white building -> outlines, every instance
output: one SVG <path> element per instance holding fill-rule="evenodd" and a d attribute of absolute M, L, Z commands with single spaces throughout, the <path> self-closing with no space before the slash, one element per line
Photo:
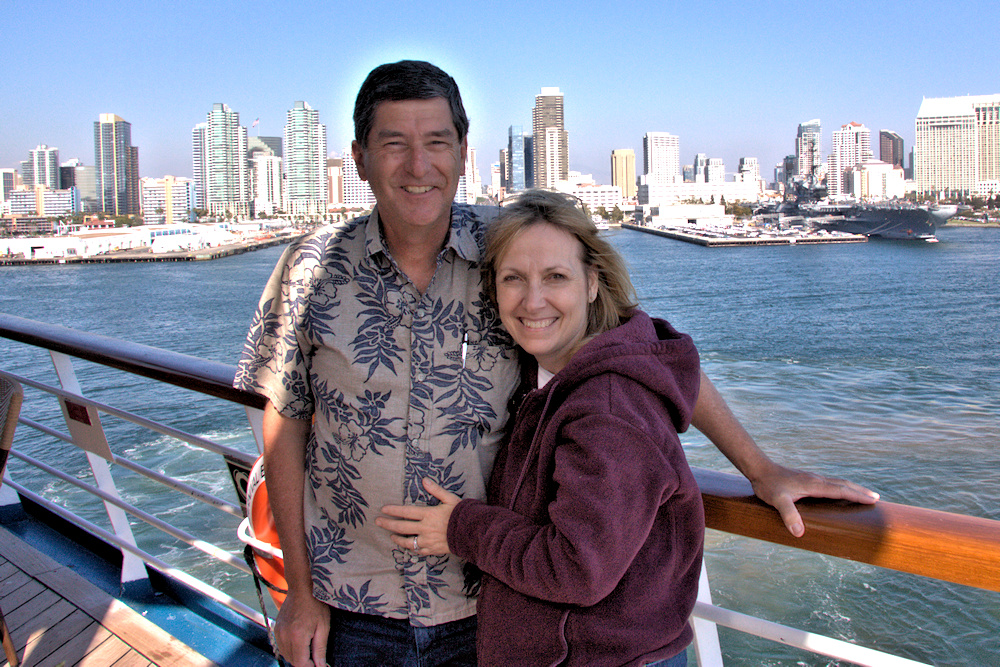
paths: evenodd
<path fill-rule="evenodd" d="M 728 181 L 707 183 L 703 182 L 686 182 L 679 180 L 672 183 L 647 183 L 640 180 L 638 196 L 638 204 L 644 206 L 663 206 L 681 202 L 694 201 L 704 202 L 705 204 L 726 202 L 731 203 L 738 201 L 753 202 L 757 201 L 759 192 L 758 182 Z"/>
<path fill-rule="evenodd" d="M 654 183 L 672 182 L 681 174 L 679 152 L 679 137 L 665 132 L 647 132 L 643 138 L 643 167 L 647 182 Z"/>
<path fill-rule="evenodd" d="M 725 165 L 723 160 L 719 158 L 709 158 L 705 167 L 705 183 L 720 183 L 725 182 Z"/>
<path fill-rule="evenodd" d="M 204 174 L 204 208 L 214 215 L 230 214 L 239 217 L 250 217 L 252 200 L 247 159 L 247 129 L 239 124 L 239 112 L 232 111 L 226 104 L 216 103 L 207 115 L 207 121 L 203 134 L 199 125 L 192 132 L 194 168 L 196 190 L 200 172 Z M 196 201 L 200 201 L 200 195 L 196 193 Z"/>
<path fill-rule="evenodd" d="M 822 164 L 821 137 L 822 130 L 820 118 L 801 123 L 798 127 L 796 139 L 796 146 L 795 175 L 801 178 L 806 179 L 813 176 L 819 179 L 819 170 Z"/>
<path fill-rule="evenodd" d="M 847 178 L 847 174 L 849 170 L 866 161 L 873 159 L 870 130 L 860 123 L 852 122 L 841 127 L 841 129 L 832 133 L 832 152 L 829 158 L 827 176 L 827 188 L 829 196 L 834 198 L 851 194 Z"/>
<path fill-rule="evenodd" d="M 148 225 L 177 224 L 190 223 L 195 220 L 196 197 L 195 182 L 192 178 L 168 176 L 161 178 L 141 178 L 140 183 L 140 198 L 144 223 Z"/>
<path fill-rule="evenodd" d="M 30 189 L 22 189 L 11 192 L 9 198 L 10 215 L 30 216 L 34 215 L 45 217 L 69 216 L 82 211 L 79 193 L 76 187 L 64 189 L 53 190 L 44 185 L 39 184 Z"/>
<path fill-rule="evenodd" d="M 343 159 L 343 205 L 347 208 L 370 209 L 375 206 L 375 197 L 368 183 L 360 179 L 355 161 L 351 156 L 352 154 L 350 148 L 344 148 L 343 155 L 348 156 Z"/>
<path fill-rule="evenodd" d="M 857 199 L 876 202 L 893 199 L 901 199 L 906 195 L 906 189 L 904 171 L 901 167 L 873 159 L 869 159 L 855 166 L 847 171 L 848 193 Z"/>
<path fill-rule="evenodd" d="M 986 195 L 996 192 L 1000 181 L 1000 94 L 994 95 L 941 98 L 924 98 L 917 115 L 913 163 L 917 192 L 924 194 L 935 193 L 976 193 Z"/>
<path fill-rule="evenodd" d="M 251 182 L 254 195 L 254 211 L 257 216 L 263 215 L 272 216 L 284 210 L 282 166 L 282 158 L 263 152 L 259 152 L 251 159 Z"/>
<path fill-rule="evenodd" d="M 319 112 L 303 101 L 296 101 L 293 108 L 287 112 L 283 146 L 285 175 L 286 211 L 296 215 L 325 215 L 329 197 L 327 174 L 327 141 L 326 126 L 319 123 Z"/>

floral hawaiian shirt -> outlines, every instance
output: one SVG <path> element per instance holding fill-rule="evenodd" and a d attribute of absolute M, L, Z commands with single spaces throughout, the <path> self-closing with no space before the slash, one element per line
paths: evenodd
<path fill-rule="evenodd" d="M 409 620 L 413 626 L 432 626 L 475 614 L 475 581 L 464 561 L 454 557 L 423 557 L 395 546 L 374 520 L 383 504 L 436 503 L 423 489 L 419 481 L 428 476 L 459 496 L 482 499 L 506 417 L 506 404 L 518 379 L 516 354 L 482 288 L 479 261 L 485 224 L 468 208 L 453 205 L 450 237 L 438 256 L 435 276 L 423 296 L 397 267 L 384 243 L 377 214 L 324 228 L 288 248 L 264 289 L 238 368 L 235 386 L 264 395 L 285 417 L 314 419 L 306 463 L 305 517 L 315 596 L 336 608 Z"/>

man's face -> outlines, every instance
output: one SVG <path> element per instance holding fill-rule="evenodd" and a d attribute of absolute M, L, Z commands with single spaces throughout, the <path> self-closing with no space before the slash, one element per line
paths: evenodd
<path fill-rule="evenodd" d="M 421 100 L 385 101 L 376 106 L 373 124 L 363 149 L 356 140 L 352 145 L 352 152 L 361 179 L 368 181 L 375 195 L 381 220 L 390 232 L 403 233 L 434 227 L 447 230 L 450 220 L 450 208 L 457 189 L 459 176 L 464 174 L 467 144 L 465 139 L 459 140 L 448 103 L 443 97 Z"/>

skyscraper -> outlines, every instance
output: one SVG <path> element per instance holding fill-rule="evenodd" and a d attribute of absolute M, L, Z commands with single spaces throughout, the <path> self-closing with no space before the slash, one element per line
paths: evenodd
<path fill-rule="evenodd" d="M 510 126 L 508 130 L 508 143 L 506 157 L 508 162 L 506 171 L 508 175 L 506 187 L 508 192 L 517 192 L 525 189 L 531 185 L 526 181 L 525 140 L 521 126 Z"/>
<path fill-rule="evenodd" d="M 635 165 L 635 153 L 633 149 L 614 149 L 611 155 L 611 171 L 612 185 L 619 187 L 625 200 L 632 200 L 636 198 L 637 188 Z"/>
<path fill-rule="evenodd" d="M 543 87 L 540 94 L 536 96 L 536 102 L 532 113 L 534 148 L 534 185 L 538 187 L 554 188 L 558 181 L 567 179 L 569 174 L 568 159 L 568 136 L 564 126 L 564 98 L 558 87 Z"/>
<path fill-rule="evenodd" d="M 900 135 L 892 131 L 886 130 L 881 130 L 879 134 L 880 142 L 880 160 L 889 164 L 900 167 L 904 167 L 904 141 Z"/>
<path fill-rule="evenodd" d="M 860 164 L 872 158 L 870 135 L 870 130 L 862 124 L 855 122 L 842 125 L 841 129 L 832 133 L 832 151 L 829 161 L 827 177 L 827 191 L 830 196 L 845 195 L 850 194 L 849 182 L 847 176 L 848 171 Z"/>
<path fill-rule="evenodd" d="M 679 137 L 665 132 L 647 132 L 643 138 L 643 159 L 644 173 L 647 177 L 647 182 L 664 183 L 673 182 L 675 177 L 681 173 L 679 153 Z"/>
<path fill-rule="evenodd" d="M 796 166 L 795 175 L 804 179 L 818 176 L 822 162 L 821 141 L 821 123 L 819 119 L 815 119 L 799 124 L 796 140 Z"/>
<path fill-rule="evenodd" d="M 943 98 L 924 98 L 916 119 L 916 132 L 913 160 L 914 175 L 918 192 L 923 193 L 955 192 L 989 194 L 1000 186 L 1000 95 Z"/>
<path fill-rule="evenodd" d="M 707 173 L 708 159 L 706 154 L 699 153 L 695 155 L 692 167 L 693 167 L 693 181 L 697 183 L 703 183 L 708 182 L 707 177 Z"/>
<path fill-rule="evenodd" d="M 59 157 L 58 148 L 46 146 L 44 143 L 29 151 L 29 159 L 22 163 L 22 176 L 24 186 L 31 188 L 37 185 L 43 185 L 52 190 L 57 190 L 61 188 L 59 164 Z"/>
<path fill-rule="evenodd" d="M 251 200 L 247 154 L 247 131 L 239 122 L 239 115 L 223 103 L 216 103 L 208 114 L 206 123 L 195 126 L 192 133 L 193 162 L 196 186 L 196 202 L 214 215 L 228 214 L 244 217 L 251 216 Z M 197 194 L 199 178 L 203 180 L 201 195 Z"/>
<path fill-rule="evenodd" d="M 327 162 L 327 143 L 326 126 L 319 123 L 319 112 L 303 101 L 296 101 L 287 114 L 283 144 L 286 185 L 286 211 L 301 215 L 325 215 L 328 197 Z"/>
<path fill-rule="evenodd" d="M 138 148 L 131 144 L 131 124 L 115 114 L 100 114 L 99 120 L 94 122 L 94 136 L 97 195 L 100 208 L 103 212 L 114 215 L 136 215 L 140 212 L 138 166 Z"/>

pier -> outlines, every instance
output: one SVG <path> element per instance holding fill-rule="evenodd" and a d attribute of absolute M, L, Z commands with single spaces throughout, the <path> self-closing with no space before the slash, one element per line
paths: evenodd
<path fill-rule="evenodd" d="M 668 227 L 658 228 L 622 223 L 622 228 L 633 230 L 708 247 L 764 246 L 783 245 L 841 243 L 862 243 L 869 239 L 864 235 L 835 232 L 810 232 L 792 231 L 781 233 L 762 232 L 753 236 L 742 233 L 737 234 L 705 229 Z"/>
<path fill-rule="evenodd" d="M 171 262 L 206 261 L 245 253 L 295 241 L 299 239 L 301 235 L 260 239 L 214 247 L 159 253 L 153 253 L 149 247 L 145 247 L 88 256 L 69 256 L 36 258 L 14 257 L 0 257 L 0 266 L 85 264 L 106 263 Z"/>

